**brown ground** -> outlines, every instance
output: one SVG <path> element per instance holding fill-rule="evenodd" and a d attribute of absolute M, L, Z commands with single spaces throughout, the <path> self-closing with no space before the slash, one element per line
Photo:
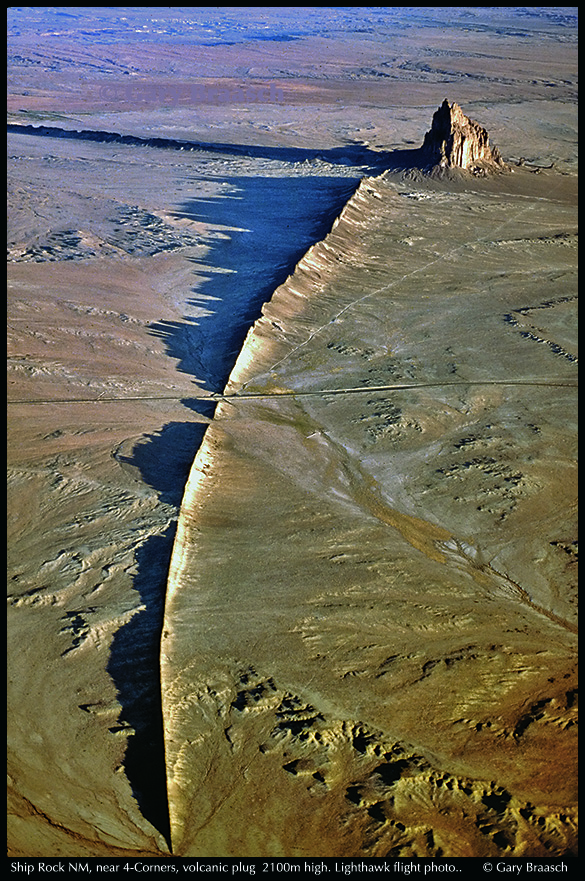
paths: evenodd
<path fill-rule="evenodd" d="M 237 853 L 301 856 L 419 856 L 562 855 L 574 846 L 575 655 L 575 412 L 574 260 L 574 209 L 551 174 L 534 186 L 532 173 L 519 171 L 511 194 L 507 174 L 480 187 L 430 184 L 389 175 L 363 182 L 325 242 L 314 247 L 264 309 L 233 370 L 227 397 L 206 434 L 184 497 L 167 596 L 162 669 L 173 846 L 176 854 Z M 243 828 L 236 820 L 249 803 L 260 805 Z M 522 309 L 515 304 L 528 276 Z"/>
<path fill-rule="evenodd" d="M 169 812 L 174 853 L 209 856 L 488 855 L 560 856 L 574 852 L 574 641 L 575 225 L 576 157 L 574 28 L 564 16 L 483 21 L 478 7 L 475 19 L 394 31 L 369 20 L 363 33 L 311 34 L 288 43 L 255 41 L 207 47 L 122 39 L 113 45 L 85 42 L 48 24 L 9 30 L 9 120 L 15 122 L 260 146 L 265 154 L 246 159 L 34 137 L 9 135 L 9 852 L 15 856 L 168 855 Z M 351 160 L 420 144 L 434 110 L 446 95 L 487 128 L 505 158 L 556 167 L 536 174 L 531 166 L 489 182 L 441 183 L 389 175 L 363 185 L 325 245 L 317 245 L 277 294 L 241 355 L 229 389 L 265 396 L 222 402 L 189 479 L 167 598 L 160 692 L 158 645 L 169 559 L 183 484 L 213 407 L 207 399 L 235 354 L 232 337 L 209 329 L 229 320 L 218 298 L 251 272 L 236 196 L 252 199 L 256 180 L 290 182 L 281 147 L 324 151 L 303 169 L 294 156 L 299 183 L 357 172 L 330 165 L 336 147 Z M 239 106 L 188 99 L 191 86 L 273 81 L 283 92 L 283 102 Z M 310 199 L 299 189 L 305 214 L 331 209 L 331 196 Z M 172 83 L 178 96 L 162 107 L 159 87 Z M 275 397 L 281 391 L 316 392 L 312 396 Z M 257 254 L 264 285 L 269 257 Z M 192 199 L 224 208 L 207 214 Z"/>

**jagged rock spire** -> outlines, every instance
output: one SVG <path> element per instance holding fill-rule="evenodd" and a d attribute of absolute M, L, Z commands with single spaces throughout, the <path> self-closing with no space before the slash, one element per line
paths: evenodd
<path fill-rule="evenodd" d="M 485 128 L 467 117 L 457 103 L 450 103 L 446 98 L 433 116 L 431 130 L 426 134 L 421 148 L 430 165 L 442 168 L 461 168 L 480 173 L 492 170 L 501 170 L 506 167 L 498 149 L 490 146 L 488 133 Z"/>

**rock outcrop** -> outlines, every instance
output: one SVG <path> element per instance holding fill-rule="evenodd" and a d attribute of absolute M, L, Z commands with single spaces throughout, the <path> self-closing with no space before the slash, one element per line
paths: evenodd
<path fill-rule="evenodd" d="M 437 169 L 460 168 L 479 174 L 491 171 L 501 171 L 507 168 L 496 146 L 490 146 L 488 132 L 480 125 L 466 116 L 458 104 L 445 99 L 433 116 L 431 128 L 426 134 L 421 148 L 426 164 Z"/>
<path fill-rule="evenodd" d="M 171 845 L 174 858 L 233 856 L 371 858 L 564 858 L 576 853 L 576 599 L 574 381 L 576 364 L 527 338 L 531 319 L 554 331 L 576 295 L 575 251 L 547 246 L 524 227 L 526 207 L 540 236 L 575 225 L 574 206 L 541 199 L 549 187 L 537 181 L 532 198 L 481 186 L 438 186 L 385 174 L 363 179 L 325 239 L 313 245 L 270 299 L 249 334 L 194 461 L 181 504 L 165 599 L 160 668 Z M 553 265 L 558 268 L 544 291 L 527 294 L 523 269 Z M 507 313 L 526 323 L 516 328 L 503 318 Z M 506 240 L 495 234 L 507 218 Z M 444 174 L 470 175 L 457 167 Z"/>

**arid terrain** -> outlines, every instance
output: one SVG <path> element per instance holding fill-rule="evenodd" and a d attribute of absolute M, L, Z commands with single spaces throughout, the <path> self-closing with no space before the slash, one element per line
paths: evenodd
<path fill-rule="evenodd" d="M 9 852 L 12 856 L 559 857 L 576 856 L 576 496 L 577 246 L 576 9 L 572 7 L 310 8 L 11 7 L 8 17 L 8 620 Z M 425 167 L 419 147 L 445 97 L 486 128 L 502 165 L 475 169 Z"/>

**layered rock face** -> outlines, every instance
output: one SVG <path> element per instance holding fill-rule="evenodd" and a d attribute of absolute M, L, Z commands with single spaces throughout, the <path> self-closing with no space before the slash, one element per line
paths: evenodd
<path fill-rule="evenodd" d="M 431 129 L 426 133 L 422 146 L 422 150 L 431 165 L 441 168 L 460 168 L 472 171 L 503 170 L 506 166 L 497 147 L 490 146 L 488 132 L 476 122 L 468 118 L 457 103 L 450 103 L 446 98 L 433 116 Z"/>

